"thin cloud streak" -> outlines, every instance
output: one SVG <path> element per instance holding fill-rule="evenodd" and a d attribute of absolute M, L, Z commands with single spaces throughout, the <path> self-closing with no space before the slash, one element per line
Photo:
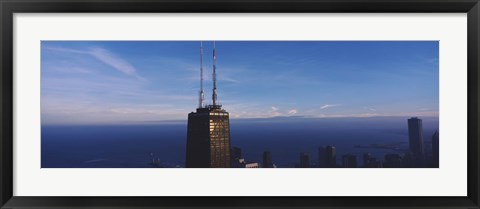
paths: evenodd
<path fill-rule="evenodd" d="M 44 47 L 44 49 L 56 51 L 69 53 L 73 53 L 89 55 L 101 62 L 126 75 L 132 76 L 140 80 L 146 80 L 146 79 L 138 75 L 135 67 L 125 60 L 115 55 L 111 52 L 105 49 L 98 47 L 93 47 L 88 50 L 80 50 L 58 47 Z"/>
<path fill-rule="evenodd" d="M 322 106 L 321 105 L 320 109 L 325 109 L 335 107 L 341 106 L 341 104 L 327 104 Z"/>

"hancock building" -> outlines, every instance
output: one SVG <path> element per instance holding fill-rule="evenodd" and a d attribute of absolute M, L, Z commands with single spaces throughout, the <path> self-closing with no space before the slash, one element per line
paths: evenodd
<path fill-rule="evenodd" d="M 217 104 L 216 79 L 216 50 L 215 43 L 214 41 L 213 54 L 213 82 L 212 105 L 205 105 L 204 102 L 203 79 L 203 47 L 201 43 L 200 48 L 200 81 L 199 104 L 195 112 L 188 113 L 188 129 L 187 136 L 186 159 L 186 168 L 227 168 L 231 167 L 230 162 L 230 136 L 229 113 L 223 109 L 221 105 Z"/>

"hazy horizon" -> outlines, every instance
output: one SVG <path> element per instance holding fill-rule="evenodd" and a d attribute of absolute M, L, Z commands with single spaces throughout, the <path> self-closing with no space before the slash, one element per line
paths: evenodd
<path fill-rule="evenodd" d="M 414 117 L 418 117 L 419 116 L 379 116 L 357 117 L 315 117 L 293 116 L 274 116 L 276 117 L 262 118 L 231 118 L 230 122 L 234 124 L 239 123 L 265 123 L 272 122 L 270 123 L 287 122 L 296 122 L 319 121 L 336 121 L 341 120 L 348 121 L 371 120 L 404 120 Z M 186 119 L 180 119 L 176 120 L 171 120 L 149 121 L 118 121 L 114 123 L 66 123 L 60 124 L 50 123 L 42 124 L 42 126 L 116 126 L 116 125 L 120 126 L 151 125 L 161 125 L 178 124 L 182 124 L 186 125 L 189 121 Z M 430 119 L 439 120 L 439 117 L 433 116 L 426 116 L 424 117 L 419 117 L 421 119 Z"/>

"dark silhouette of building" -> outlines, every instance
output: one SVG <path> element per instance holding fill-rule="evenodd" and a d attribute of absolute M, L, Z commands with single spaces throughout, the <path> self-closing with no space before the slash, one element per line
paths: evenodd
<path fill-rule="evenodd" d="M 196 112 L 193 112 L 188 115 L 187 149 L 186 168 L 226 168 L 230 167 L 230 139 L 229 116 L 228 112 L 218 107 L 220 106 L 210 106 L 205 108 L 198 108 Z"/>
<path fill-rule="evenodd" d="M 216 53 L 215 44 L 214 42 L 213 57 L 213 91 L 212 98 L 213 104 L 204 106 L 203 103 L 203 68 L 202 64 L 203 54 L 203 50 L 201 46 L 200 51 L 200 64 L 201 62 L 200 85 L 199 106 L 196 111 L 188 114 L 187 146 L 186 149 L 186 168 L 227 168 L 231 167 L 230 148 L 230 136 L 229 113 L 222 109 L 220 105 L 217 104 L 216 83 Z"/>
<path fill-rule="evenodd" d="M 231 167 L 234 168 L 260 168 L 260 164 L 257 162 L 247 162 L 243 157 L 232 162 Z"/>
<path fill-rule="evenodd" d="M 416 161 L 414 155 L 411 151 L 409 151 L 405 153 L 402 159 L 402 166 L 406 168 L 409 168 L 416 167 Z"/>
<path fill-rule="evenodd" d="M 409 118 L 408 121 L 409 143 L 410 152 L 411 151 L 412 152 L 414 159 L 414 167 L 422 167 L 424 166 L 425 156 L 423 144 L 423 133 L 422 120 L 416 117 Z"/>
<path fill-rule="evenodd" d="M 231 156 L 232 160 L 238 159 L 242 158 L 242 152 L 241 148 L 237 147 L 232 147 L 231 150 Z"/>
<path fill-rule="evenodd" d="M 398 154 L 387 154 L 386 156 L 385 154 L 385 159 L 383 167 L 388 168 L 401 168 L 403 164 L 402 163 L 402 157 Z"/>
<path fill-rule="evenodd" d="M 238 164 L 239 160 L 244 158 L 242 156 L 242 152 L 241 148 L 237 147 L 232 147 L 230 152 L 231 160 L 231 167 L 240 167 L 235 165 Z"/>
<path fill-rule="evenodd" d="M 327 167 L 329 168 L 333 168 L 337 167 L 336 160 L 336 148 L 333 146 L 327 146 L 326 149 L 326 159 Z"/>
<path fill-rule="evenodd" d="M 318 167 L 322 168 L 326 168 L 327 166 L 327 154 L 326 147 L 322 146 L 321 145 L 318 149 Z"/>
<path fill-rule="evenodd" d="M 309 154 L 304 152 L 303 152 L 301 153 L 300 154 L 300 162 L 299 167 L 302 168 L 309 168 L 310 166 Z"/>
<path fill-rule="evenodd" d="M 356 168 L 357 166 L 357 156 L 352 154 L 347 154 L 342 156 L 342 164 L 344 168 Z"/>
<path fill-rule="evenodd" d="M 363 167 L 368 168 L 379 168 L 383 167 L 382 163 L 379 161 L 369 153 L 364 153 L 363 158 Z"/>
<path fill-rule="evenodd" d="M 432 139 L 432 167 L 438 168 L 439 166 L 439 134 L 438 130 L 433 134 Z"/>
<path fill-rule="evenodd" d="M 273 166 L 271 152 L 267 151 L 263 152 L 263 167 L 266 168 L 273 168 Z"/>

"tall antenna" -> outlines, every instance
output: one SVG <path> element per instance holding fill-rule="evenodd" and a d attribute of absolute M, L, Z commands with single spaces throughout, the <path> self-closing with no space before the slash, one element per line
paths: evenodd
<path fill-rule="evenodd" d="M 200 84 L 199 101 L 199 108 L 203 108 L 204 104 L 204 98 L 203 81 L 203 43 L 201 40 L 200 45 Z"/>
<path fill-rule="evenodd" d="M 216 106 L 217 95 L 216 90 L 216 51 L 215 40 L 213 43 L 214 47 L 213 48 L 213 92 L 212 97 L 214 109 Z"/>

